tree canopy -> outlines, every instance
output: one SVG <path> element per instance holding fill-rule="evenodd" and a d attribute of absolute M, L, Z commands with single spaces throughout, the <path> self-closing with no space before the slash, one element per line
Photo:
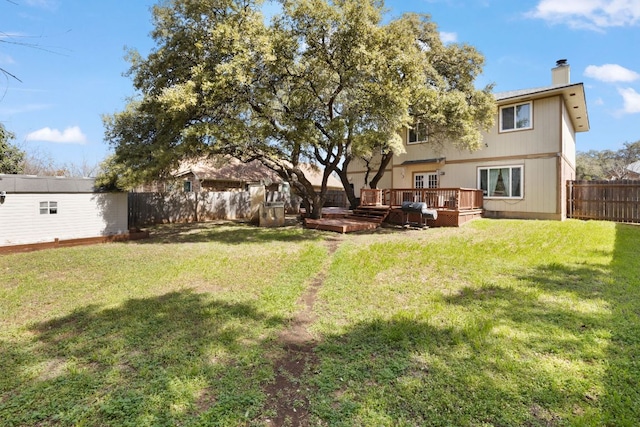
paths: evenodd
<path fill-rule="evenodd" d="M 11 174 L 19 174 L 24 172 L 24 165 L 25 153 L 16 146 L 9 142 L 14 138 L 14 134 L 7 130 L 1 122 L 0 125 L 0 173 Z"/>
<path fill-rule="evenodd" d="M 443 45 L 436 26 L 427 15 L 408 14 L 396 19 L 385 19 L 383 0 L 281 0 L 282 10 L 268 25 L 261 13 L 260 0 L 167 0 L 153 8 L 155 49 L 145 58 L 132 50 L 129 55 L 131 63 L 130 75 L 138 94 L 123 111 L 104 117 L 106 138 L 115 149 L 111 165 L 118 166 L 120 186 L 160 178 L 186 158 L 228 153 L 246 161 L 257 159 L 288 181 L 314 217 L 318 217 L 324 203 L 327 176 L 335 172 L 340 176 L 351 201 L 355 198 L 345 176 L 351 158 L 382 151 L 390 155 L 404 151 L 398 130 L 411 125 L 416 117 L 429 125 L 430 140 L 451 143 L 468 150 L 480 146 L 481 132 L 493 123 L 494 104 L 489 87 L 476 91 L 473 83 L 482 69 L 483 57 L 471 45 Z M 323 187 L 317 191 L 305 176 L 302 163 L 317 164 L 323 172 Z"/>
<path fill-rule="evenodd" d="M 623 147 L 616 151 L 612 150 L 590 150 L 586 152 L 578 152 L 576 158 L 576 171 L 577 179 L 583 180 L 628 179 L 632 172 L 628 168 L 631 164 L 640 160 L 640 140 L 632 143 L 627 142 L 623 144 Z"/>

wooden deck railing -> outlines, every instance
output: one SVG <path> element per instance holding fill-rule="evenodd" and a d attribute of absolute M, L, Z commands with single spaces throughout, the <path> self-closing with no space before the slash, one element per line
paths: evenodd
<path fill-rule="evenodd" d="M 363 206 L 376 206 L 385 205 L 393 207 L 401 206 L 403 202 L 409 201 L 414 202 L 425 202 L 429 208 L 460 210 L 482 209 L 483 203 L 483 194 L 482 190 L 462 188 L 433 188 L 429 189 L 361 189 L 361 200 L 360 204 Z"/>
<path fill-rule="evenodd" d="M 360 206 L 379 206 L 383 205 L 383 190 L 379 189 L 361 189 L 361 195 Z"/>

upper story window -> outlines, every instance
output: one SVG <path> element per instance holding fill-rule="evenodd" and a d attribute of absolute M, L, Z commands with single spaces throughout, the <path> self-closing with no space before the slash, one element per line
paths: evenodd
<path fill-rule="evenodd" d="M 41 215 L 48 214 L 56 214 L 58 213 L 58 209 L 57 202 L 55 201 L 44 201 L 39 203 L 39 210 Z"/>
<path fill-rule="evenodd" d="M 512 131 L 530 129 L 533 127 L 532 116 L 532 103 L 530 102 L 503 107 L 500 108 L 500 131 Z"/>
<path fill-rule="evenodd" d="M 418 120 L 416 120 L 413 125 L 413 127 L 409 128 L 407 134 L 407 144 L 416 144 L 426 142 L 428 141 L 428 133 L 427 124 Z"/>
<path fill-rule="evenodd" d="M 523 166 L 503 166 L 499 167 L 478 168 L 478 188 L 482 190 L 485 197 L 494 198 L 522 198 L 523 192 Z"/>
<path fill-rule="evenodd" d="M 184 181 L 183 186 L 184 193 L 185 192 L 192 192 L 192 182 L 190 181 Z"/>

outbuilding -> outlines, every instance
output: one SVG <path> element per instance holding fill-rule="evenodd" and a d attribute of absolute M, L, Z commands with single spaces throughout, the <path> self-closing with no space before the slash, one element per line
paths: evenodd
<path fill-rule="evenodd" d="M 74 178 L 0 174 L 0 247 L 40 244 L 75 244 L 83 242 L 113 240 L 119 237 L 126 238 L 128 234 L 128 202 L 126 193 L 116 192 L 101 192 L 95 188 L 95 178 Z"/>

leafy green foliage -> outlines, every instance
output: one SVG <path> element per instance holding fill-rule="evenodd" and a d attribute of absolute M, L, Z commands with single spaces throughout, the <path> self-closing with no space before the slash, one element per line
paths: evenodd
<path fill-rule="evenodd" d="M 259 8 L 260 2 L 247 0 L 172 0 L 154 8 L 156 48 L 146 59 L 131 51 L 131 76 L 142 97 L 130 103 L 124 111 L 104 118 L 107 139 L 115 149 L 115 162 L 127 176 L 124 181 L 144 181 L 168 171 L 185 158 L 224 153 L 246 160 L 258 159 L 289 182 L 313 216 L 319 216 L 325 199 L 327 177 L 335 171 L 339 174 L 351 199 L 356 198 L 346 179 L 346 170 L 352 156 L 369 153 L 382 146 L 389 153 L 403 150 L 398 130 L 410 124 L 413 115 L 427 119 L 443 143 L 453 141 L 471 150 L 478 145 L 480 128 L 486 127 L 492 117 L 493 100 L 488 90 L 476 91 L 472 83 L 481 70 L 483 57 L 470 46 L 442 46 L 436 27 L 427 16 L 408 15 L 385 22 L 383 2 L 376 0 L 347 0 L 343 1 L 309 0 L 283 1 L 283 12 L 267 26 Z M 301 166 L 305 163 L 319 164 L 323 175 L 321 190 L 316 190 Z"/>
<path fill-rule="evenodd" d="M 632 173 L 628 168 L 630 164 L 640 160 L 640 140 L 633 143 L 624 143 L 622 148 L 616 151 L 610 150 L 596 151 L 598 150 L 591 150 L 587 152 L 578 152 L 576 158 L 576 171 L 577 179 L 584 180 L 621 179 L 628 179 Z"/>
<path fill-rule="evenodd" d="M 3 124 L 0 123 L 0 173 L 15 174 L 23 173 L 24 169 L 24 165 L 25 153 L 16 146 L 11 144 L 10 141 L 15 138 L 14 134 L 6 130 Z"/>

